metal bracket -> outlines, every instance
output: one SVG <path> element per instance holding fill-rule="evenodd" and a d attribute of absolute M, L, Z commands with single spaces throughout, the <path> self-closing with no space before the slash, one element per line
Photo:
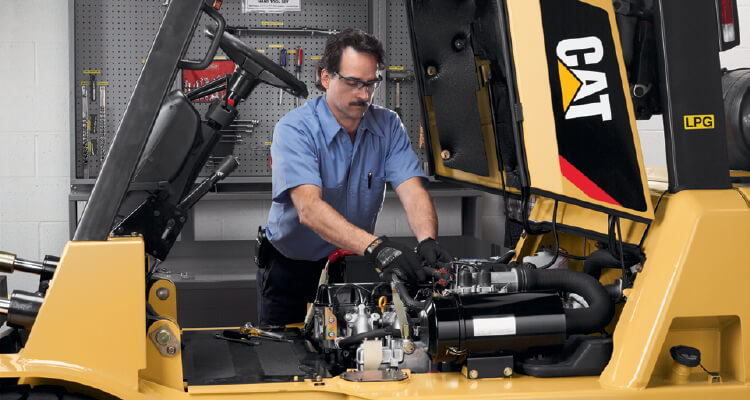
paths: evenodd
<path fill-rule="evenodd" d="M 342 379 L 352 382 L 388 382 L 401 381 L 407 379 L 409 375 L 405 372 L 400 370 L 373 370 L 371 371 L 347 371 L 341 375 Z"/>
<path fill-rule="evenodd" d="M 168 357 L 173 357 L 179 353 L 180 347 L 180 342 L 171 330 L 165 325 L 151 333 L 149 336 L 163 356 Z"/>

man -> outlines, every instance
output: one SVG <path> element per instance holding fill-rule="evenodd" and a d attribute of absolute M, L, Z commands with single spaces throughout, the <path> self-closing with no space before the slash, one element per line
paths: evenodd
<path fill-rule="evenodd" d="M 325 94 L 288 113 L 276 125 L 271 146 L 273 199 L 266 230 L 269 245 L 262 252 L 267 255 L 257 274 L 259 320 L 263 325 L 280 325 L 303 321 L 307 303 L 313 301 L 320 273 L 329 254 L 338 248 L 369 256 L 386 276 L 396 275 L 402 280 L 416 282 L 426 280 L 421 264 L 424 257 L 428 262 L 447 261 L 451 258 L 436 242 L 437 218 L 429 195 L 423 186 L 424 174 L 397 113 L 371 104 L 374 92 L 382 79 L 378 72 L 384 70 L 384 54 L 381 43 L 374 37 L 357 29 L 347 29 L 328 39 L 318 70 L 317 85 Z M 386 181 L 391 183 L 405 209 L 410 227 L 419 241 L 418 252 L 383 236 L 373 236 L 376 219 L 383 202 Z"/>

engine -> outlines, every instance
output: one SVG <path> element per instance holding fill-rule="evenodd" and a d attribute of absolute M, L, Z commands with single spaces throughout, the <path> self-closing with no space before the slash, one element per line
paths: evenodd
<path fill-rule="evenodd" d="M 399 310 L 394 301 L 391 285 L 382 281 L 378 283 L 346 283 L 323 285 L 318 288 L 318 295 L 314 306 L 314 315 L 311 330 L 312 339 L 331 365 L 340 365 L 343 369 L 354 368 L 364 371 L 366 363 L 369 368 L 374 361 L 379 369 L 395 368 L 400 369 L 409 369 L 415 372 L 428 372 L 431 366 L 425 343 L 419 340 L 419 336 L 410 335 L 410 318 Z"/>
<path fill-rule="evenodd" d="M 399 281 L 357 283 L 351 282 L 323 284 L 319 287 L 310 322 L 305 326 L 310 340 L 330 365 L 338 366 L 339 370 L 394 370 L 409 369 L 414 373 L 461 370 L 465 365 L 482 377 L 503 376 L 518 370 L 534 376 L 564 376 L 599 374 L 611 357 L 611 337 L 585 335 L 600 332 L 611 320 L 614 309 L 614 299 L 595 278 L 587 274 L 570 270 L 542 270 L 531 264 L 505 264 L 496 260 L 461 259 L 442 266 L 427 269 L 431 277 L 431 283 L 412 288 Z M 361 261 L 348 257 L 345 263 L 361 265 Z"/>

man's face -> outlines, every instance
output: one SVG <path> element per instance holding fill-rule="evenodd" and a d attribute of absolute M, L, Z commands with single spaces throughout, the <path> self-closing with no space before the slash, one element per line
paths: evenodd
<path fill-rule="evenodd" d="M 360 120 L 371 103 L 375 88 L 369 87 L 363 87 L 355 82 L 340 77 L 356 78 L 361 81 L 371 81 L 377 78 L 377 61 L 372 54 L 358 52 L 351 47 L 347 47 L 343 50 L 338 74 L 325 70 L 321 71 L 321 82 L 326 89 L 326 98 L 336 117 L 340 118 Z"/>

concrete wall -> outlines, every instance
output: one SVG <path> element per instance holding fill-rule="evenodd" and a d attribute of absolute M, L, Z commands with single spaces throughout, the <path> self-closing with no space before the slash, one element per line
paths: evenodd
<path fill-rule="evenodd" d="M 45 254 L 59 254 L 68 238 L 67 223 L 67 197 L 69 189 L 69 123 L 68 18 L 67 1 L 27 0 L 3 2 L 3 10 L 0 14 L 0 85 L 6 92 L 0 99 L 0 249 L 13 252 L 24 258 L 39 259 Z M 248 202 L 207 202 L 198 206 L 197 220 L 199 228 L 196 233 L 197 239 L 248 239 L 267 216 L 268 201 Z M 660 119 L 638 123 L 646 165 L 665 165 L 664 143 Z M 504 223 L 501 211 L 501 201 L 497 196 L 487 195 L 482 199 L 481 237 L 502 244 Z M 380 233 L 395 235 L 409 235 L 402 208 L 396 199 L 388 199 L 376 229 Z M 447 235 L 461 233 L 460 199 L 441 198 L 436 200 L 440 221 L 440 234 Z M 750 34 L 747 28 L 741 31 L 743 46 L 721 55 L 723 65 L 732 68 L 750 64 Z M 10 279 L 11 289 L 33 289 L 34 278 L 16 273 Z M 750 0 L 739 0 L 740 21 L 750 24 Z"/>
<path fill-rule="evenodd" d="M 0 249 L 16 253 L 23 258 L 38 260 L 45 254 L 60 254 L 68 237 L 67 195 L 69 190 L 69 90 L 67 1 L 31 0 L 22 2 L 10 1 L 2 2 L 3 10 L 0 14 L 0 84 L 5 93 L 0 99 Z M 33 289 L 36 278 L 27 274 L 18 273 L 11 275 L 9 284 L 11 288 Z"/>

